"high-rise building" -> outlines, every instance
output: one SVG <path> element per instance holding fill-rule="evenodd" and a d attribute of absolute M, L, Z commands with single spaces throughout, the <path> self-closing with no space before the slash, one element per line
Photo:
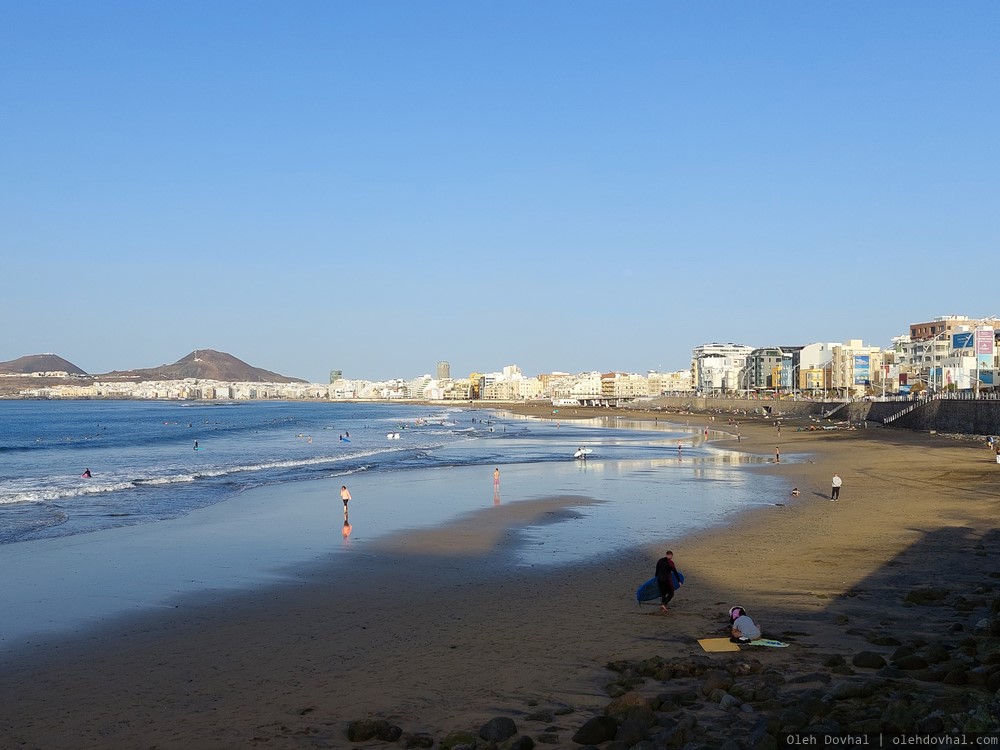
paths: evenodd
<path fill-rule="evenodd" d="M 450 363 L 447 361 L 438 361 L 436 368 L 436 379 L 441 380 L 450 379 Z"/>
<path fill-rule="evenodd" d="M 331 384 L 339 380 L 343 379 L 342 372 L 341 370 L 330 370 L 330 377 L 329 381 Z"/>

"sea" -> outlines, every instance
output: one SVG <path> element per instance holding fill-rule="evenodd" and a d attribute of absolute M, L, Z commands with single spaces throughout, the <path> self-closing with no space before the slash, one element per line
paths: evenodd
<path fill-rule="evenodd" d="M 0 401 L 0 545 L 164 521 L 224 501 L 257 486 L 335 478 L 346 484 L 353 474 L 418 476 L 428 470 L 469 466 L 550 465 L 581 481 L 561 481 L 549 490 L 563 494 L 594 494 L 602 478 L 631 476 L 628 493 L 614 492 L 617 513 L 624 516 L 648 494 L 672 506 L 675 517 L 695 516 L 702 527 L 748 505 L 773 502 L 775 492 L 766 476 L 749 477 L 744 470 L 765 461 L 712 448 L 710 435 L 681 425 L 612 417 L 561 421 L 555 408 L 548 419 L 532 419 L 496 410 L 412 405 L 297 402 Z M 473 508 L 438 497 L 436 519 L 454 515 Z M 579 446 L 592 451 L 585 462 L 572 459 Z M 665 531 L 651 523 L 651 537 Z"/>
<path fill-rule="evenodd" d="M 720 433 L 688 425 L 615 416 L 561 420 L 556 407 L 543 420 L 493 409 L 408 404 L 296 402 L 58 401 L 0 401 L 0 564 L 6 575 L 0 594 L 0 648 L 44 632 L 72 631 L 118 614 L 177 604 L 177 598 L 192 593 L 238 589 L 285 580 L 295 565 L 338 564 L 345 554 L 366 554 L 368 541 L 420 528 L 443 527 L 463 515 L 485 512 L 500 505 L 562 496 L 573 498 L 566 508 L 508 534 L 513 565 L 559 567 L 656 543 L 677 547 L 685 533 L 724 523 L 737 512 L 786 500 L 788 489 L 780 476 L 758 470 L 769 460 L 716 447 Z M 350 524 L 342 518 L 341 485 L 351 486 Z M 586 461 L 573 458 L 581 446 L 591 450 Z M 494 469 L 501 473 L 500 487 L 493 486 Z"/>

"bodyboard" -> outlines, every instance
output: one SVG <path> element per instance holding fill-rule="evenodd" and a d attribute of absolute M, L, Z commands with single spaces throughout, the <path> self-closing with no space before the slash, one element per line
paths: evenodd
<path fill-rule="evenodd" d="M 707 638 L 698 640 L 699 645 L 707 652 L 727 652 L 740 651 L 740 647 L 738 644 L 731 642 L 729 638 L 723 637 L 721 638 Z"/>
<path fill-rule="evenodd" d="M 636 591 L 636 600 L 640 603 L 661 599 L 661 596 L 657 579 L 653 577 L 642 584 Z M 684 578 L 683 574 L 679 572 L 673 573 L 675 589 L 684 584 Z"/>

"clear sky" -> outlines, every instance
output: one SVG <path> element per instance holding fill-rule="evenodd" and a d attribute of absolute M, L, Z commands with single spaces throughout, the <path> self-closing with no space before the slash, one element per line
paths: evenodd
<path fill-rule="evenodd" d="M 911 322 L 948 314 L 1000 315 L 996 290 L 1000 221 L 1000 2 L 811 2 L 472 2 L 36 1 L 0 0 L 0 231 L 3 289 L 0 299 L 0 361 L 51 351 L 92 373 L 171 363 L 199 347 L 225 351 L 253 365 L 324 383 L 333 368 L 352 378 L 414 377 L 449 359 L 455 377 L 517 364 L 529 375 L 550 371 L 681 369 L 697 344 L 716 341 L 762 346 L 856 339 L 884 347 Z"/>

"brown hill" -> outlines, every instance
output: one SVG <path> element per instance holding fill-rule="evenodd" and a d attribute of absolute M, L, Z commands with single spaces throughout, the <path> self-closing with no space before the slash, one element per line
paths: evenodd
<path fill-rule="evenodd" d="M 136 380 L 177 380 L 189 378 L 230 382 L 260 382 L 279 383 L 308 382 L 301 379 L 284 376 L 264 369 L 253 367 L 229 354 L 209 349 L 196 350 L 173 364 L 151 368 L 112 372 L 100 377 Z"/>
<path fill-rule="evenodd" d="M 56 355 L 50 354 L 29 355 L 5 362 L 0 362 L 0 373 L 27 374 L 47 372 L 64 372 L 74 375 L 87 375 L 85 371 L 68 361 Z"/>

